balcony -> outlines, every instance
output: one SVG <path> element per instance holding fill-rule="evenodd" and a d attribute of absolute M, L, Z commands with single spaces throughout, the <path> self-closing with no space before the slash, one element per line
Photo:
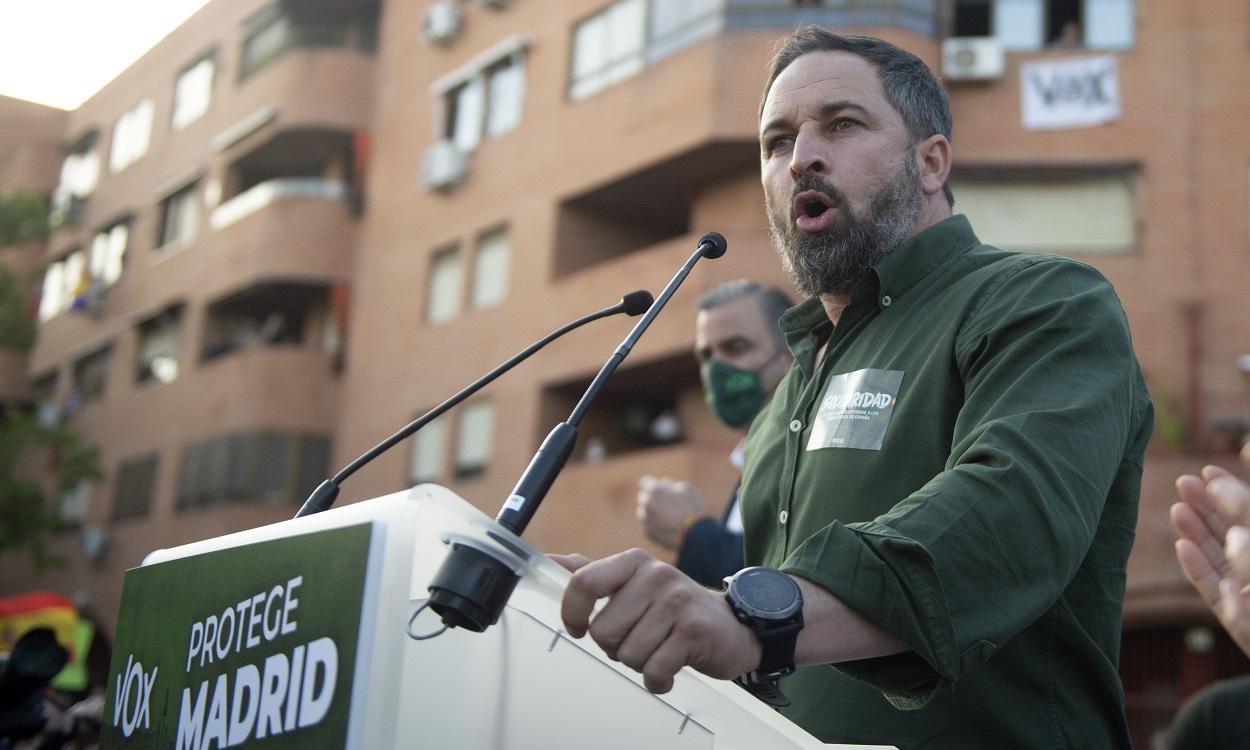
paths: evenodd
<path fill-rule="evenodd" d="M 371 56 L 358 50 L 331 48 L 297 48 L 291 50 L 241 83 L 230 105 L 230 125 L 219 132 L 212 142 L 216 150 L 228 153 L 253 146 L 257 137 L 292 129 L 323 128 L 352 132 L 368 129 L 373 95 L 374 61 Z"/>
<path fill-rule="evenodd" d="M 216 290 L 236 288 L 263 279 L 272 277 L 330 280 L 343 280 L 349 277 L 356 240 L 356 222 L 347 203 L 348 190 L 343 182 L 310 178 L 280 178 L 259 183 L 217 207 L 210 217 L 210 225 L 219 231 L 208 233 L 194 253 L 183 253 L 169 260 L 194 266 L 190 278 L 211 279 Z"/>
<path fill-rule="evenodd" d="M 683 236 L 691 231 L 690 216 L 694 200 L 701 190 L 757 168 L 758 154 L 754 144 L 710 143 L 564 200 L 559 206 L 552 276 L 560 277 L 626 254 Z"/>

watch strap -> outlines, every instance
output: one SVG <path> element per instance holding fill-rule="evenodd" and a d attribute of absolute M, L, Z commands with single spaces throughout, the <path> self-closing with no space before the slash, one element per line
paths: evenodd
<path fill-rule="evenodd" d="M 762 644 L 761 661 L 756 671 L 761 674 L 776 677 L 789 674 L 794 671 L 794 658 L 798 632 L 804 627 L 801 610 L 791 619 L 783 623 L 766 623 L 755 620 L 756 632 Z"/>
<path fill-rule="evenodd" d="M 762 676 L 757 672 L 751 672 L 735 678 L 734 682 L 760 700 L 775 708 L 782 708 L 790 705 L 790 700 L 780 689 L 775 677 Z"/>

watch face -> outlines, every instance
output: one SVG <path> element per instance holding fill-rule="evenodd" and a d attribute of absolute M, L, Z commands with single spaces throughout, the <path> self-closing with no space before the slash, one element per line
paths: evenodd
<path fill-rule="evenodd" d="M 801 593 L 796 583 L 785 574 L 769 568 L 756 567 L 742 571 L 732 580 L 732 588 L 735 600 L 751 615 L 768 619 L 778 619 L 790 616 L 801 606 Z"/>

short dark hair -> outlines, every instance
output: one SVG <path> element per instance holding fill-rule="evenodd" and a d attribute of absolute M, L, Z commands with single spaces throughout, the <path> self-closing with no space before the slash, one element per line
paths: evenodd
<path fill-rule="evenodd" d="M 772 86 L 778 76 L 799 57 L 812 52 L 846 52 L 860 57 L 873 65 L 877 71 L 888 100 L 902 118 L 915 143 L 939 133 L 950 140 L 952 136 L 952 117 L 947 96 L 931 70 L 916 55 L 876 37 L 836 34 L 813 25 L 804 25 L 777 41 L 770 63 L 770 72 L 760 105 L 760 117 Z M 950 205 L 954 206 L 954 197 L 949 185 L 943 184 L 943 192 Z"/>
<path fill-rule="evenodd" d="M 741 279 L 724 283 L 702 294 L 696 302 L 697 309 L 701 311 L 712 310 L 736 299 L 748 296 L 755 296 L 761 313 L 774 336 L 774 340 L 779 348 L 786 346 L 784 336 L 781 332 L 778 322 L 782 314 L 795 304 L 790 296 L 776 287 L 765 286 L 751 280 Z"/>

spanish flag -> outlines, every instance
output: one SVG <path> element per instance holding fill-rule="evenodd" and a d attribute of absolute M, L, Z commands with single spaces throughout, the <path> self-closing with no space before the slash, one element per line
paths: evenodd
<path fill-rule="evenodd" d="M 74 656 L 76 649 L 76 631 L 78 616 L 73 603 L 65 597 L 49 592 L 33 592 L 25 594 L 0 598 L 0 653 L 7 655 L 19 639 L 28 631 L 34 628 L 44 627 L 52 630 L 59 644 Z"/>

